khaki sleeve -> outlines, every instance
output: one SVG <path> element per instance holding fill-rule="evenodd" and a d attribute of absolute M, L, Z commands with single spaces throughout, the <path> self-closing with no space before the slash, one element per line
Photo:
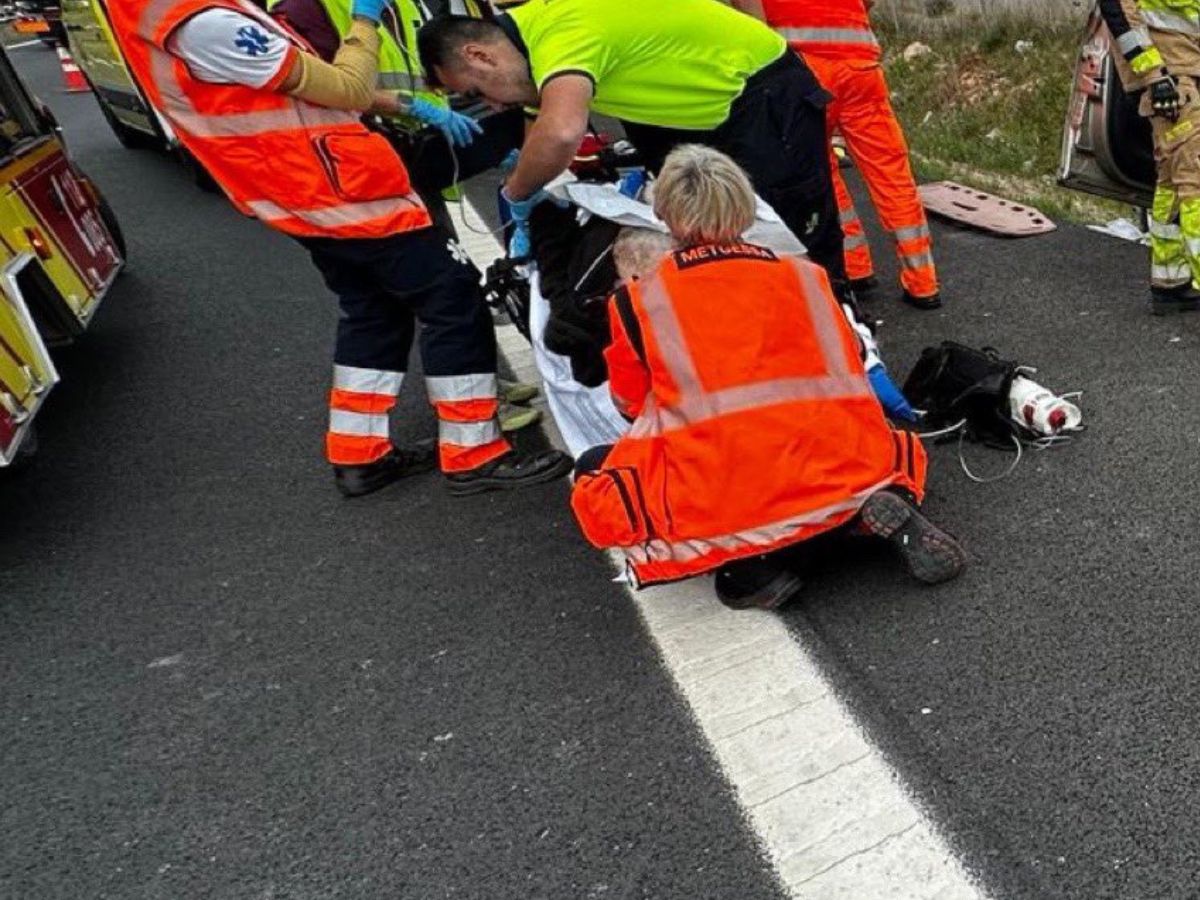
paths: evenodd
<path fill-rule="evenodd" d="M 345 110 L 366 112 L 375 104 L 380 40 L 375 24 L 355 18 L 332 63 L 327 63 L 309 53 L 298 54 L 295 65 L 282 87 L 283 92 L 316 105 Z"/>

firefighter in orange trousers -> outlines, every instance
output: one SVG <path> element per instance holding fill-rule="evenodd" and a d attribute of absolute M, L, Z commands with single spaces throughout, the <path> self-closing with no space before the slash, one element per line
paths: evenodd
<path fill-rule="evenodd" d="M 167 118 L 182 144 L 201 162 L 239 210 L 301 241 L 340 302 L 326 449 L 339 488 L 347 497 L 364 494 L 439 464 L 455 494 L 521 487 L 562 477 L 570 470 L 570 458 L 556 451 L 520 457 L 503 438 L 497 420 L 496 346 L 490 317 L 481 298 L 478 272 L 445 229 L 433 224 L 399 157 L 385 138 L 366 129 L 359 116 L 375 104 L 381 17 L 396 15 L 387 0 L 354 0 L 352 25 L 332 63 L 324 62 L 290 29 L 247 0 L 109 0 L 110 17 L 127 61 L 155 108 Z M 439 419 L 438 442 L 398 449 L 389 438 L 389 416 L 403 382 L 416 327 L 428 393 Z"/>
<path fill-rule="evenodd" d="M 955 540 L 926 520 L 914 505 L 924 494 L 926 455 L 916 435 L 890 427 L 865 374 L 856 335 L 845 319 L 823 270 L 809 261 L 782 257 L 738 238 L 754 221 L 755 199 L 748 177 L 731 159 L 710 147 L 686 144 L 669 154 L 654 188 L 655 213 L 669 226 L 677 247 L 650 275 L 624 285 L 610 301 L 613 342 L 606 353 L 614 402 L 633 425 L 615 445 L 589 449 L 578 460 L 571 504 L 585 536 L 598 548 L 619 548 L 637 584 L 662 583 L 717 569 L 717 596 L 728 606 L 772 608 L 796 595 L 801 580 L 788 561 L 791 547 L 843 526 L 892 541 L 915 578 L 933 584 L 960 573 L 966 558 Z"/>
<path fill-rule="evenodd" d="M 734 0 L 735 7 L 770 24 L 801 54 L 823 86 L 835 96 L 827 111 L 827 129 L 840 132 L 850 155 L 862 175 L 882 224 L 895 241 L 904 301 L 917 308 L 930 309 L 940 306 L 939 286 L 932 254 L 932 240 L 910 165 L 907 145 L 891 105 L 889 91 L 882 69 L 880 47 L 870 26 L 869 11 L 875 0 Z M 843 230 L 846 272 L 854 288 L 862 293 L 875 285 L 873 264 L 864 228 L 835 160 L 831 167 Z"/>

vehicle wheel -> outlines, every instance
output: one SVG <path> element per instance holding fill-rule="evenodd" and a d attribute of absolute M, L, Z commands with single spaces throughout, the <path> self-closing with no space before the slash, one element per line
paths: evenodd
<path fill-rule="evenodd" d="M 129 126 L 117 118 L 103 98 L 96 94 L 97 101 L 103 116 L 116 138 L 123 147 L 130 149 L 153 149 L 161 146 L 160 141 L 156 138 Z"/>
<path fill-rule="evenodd" d="M 219 193 L 220 189 L 216 182 L 199 161 L 182 145 L 177 145 L 175 149 L 176 154 L 192 182 L 202 190 L 208 193 Z"/>

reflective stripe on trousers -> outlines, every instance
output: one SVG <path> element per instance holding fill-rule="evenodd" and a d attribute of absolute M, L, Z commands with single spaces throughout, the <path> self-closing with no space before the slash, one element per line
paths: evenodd
<path fill-rule="evenodd" d="M 443 472 L 463 472 L 475 469 L 508 452 L 511 448 L 501 432 L 498 420 L 498 384 L 494 372 L 448 376 L 429 376 L 426 380 L 429 398 L 437 413 L 439 424 L 439 457 Z"/>
<path fill-rule="evenodd" d="M 655 562 L 667 562 L 686 563 L 698 560 L 717 552 L 733 553 L 750 547 L 769 548 L 783 541 L 801 529 L 822 523 L 838 515 L 851 511 L 857 511 L 870 496 L 892 483 L 894 479 L 890 477 L 837 503 L 780 521 L 745 531 L 675 542 L 654 538 L 642 544 L 620 548 L 632 563 L 643 565 Z"/>
<path fill-rule="evenodd" d="M 679 400 L 673 406 L 661 406 L 651 394 L 642 413 L 628 433 L 631 438 L 658 437 L 668 431 L 693 425 L 708 419 L 776 404 L 867 397 L 873 397 L 866 376 L 851 366 L 841 332 L 840 312 L 826 296 L 814 264 L 789 259 L 798 276 L 815 336 L 823 358 L 825 373 L 817 376 L 770 379 L 738 385 L 709 392 L 703 387 L 670 297 L 660 277 L 651 277 L 640 289 L 642 305 L 663 363 L 679 391 Z"/>
<path fill-rule="evenodd" d="M 385 456 L 392 448 L 389 430 L 389 414 L 395 403 L 404 378 L 403 373 L 341 365 L 335 365 L 330 400 L 330 416 L 326 444 L 327 459 L 335 465 L 366 465 Z"/>

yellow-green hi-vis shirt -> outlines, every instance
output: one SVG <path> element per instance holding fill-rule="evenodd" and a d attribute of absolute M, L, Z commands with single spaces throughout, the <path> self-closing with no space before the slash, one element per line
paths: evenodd
<path fill-rule="evenodd" d="M 591 106 L 595 112 L 640 124 L 692 130 L 714 129 L 728 117 L 732 101 L 741 93 L 748 78 L 779 58 L 788 49 L 785 40 L 764 24 L 715 0 L 532 0 L 508 11 L 528 54 L 533 77 L 540 91 L 555 75 L 580 74 L 591 79 L 595 88 Z"/>

